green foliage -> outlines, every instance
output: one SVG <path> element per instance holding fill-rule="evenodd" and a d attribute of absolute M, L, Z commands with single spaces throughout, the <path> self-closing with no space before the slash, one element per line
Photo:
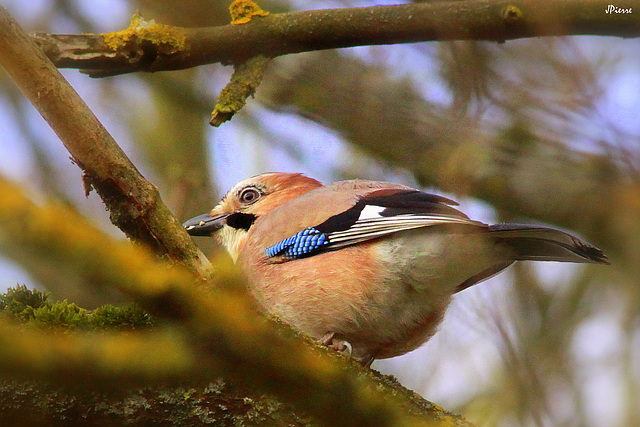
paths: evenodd
<path fill-rule="evenodd" d="M 56 302 L 49 301 L 46 293 L 29 289 L 24 285 L 19 285 L 15 288 L 9 288 L 6 293 L 0 294 L 0 312 L 22 323 L 36 325 L 42 327 L 56 327 L 68 329 L 96 330 L 103 329 L 132 329 L 148 327 L 154 325 L 154 319 L 137 305 L 131 305 L 120 307 L 109 305 L 105 305 L 92 310 L 87 310 L 65 300 Z"/>

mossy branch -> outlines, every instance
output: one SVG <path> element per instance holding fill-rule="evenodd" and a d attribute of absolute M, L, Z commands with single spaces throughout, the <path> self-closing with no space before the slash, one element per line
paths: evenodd
<path fill-rule="evenodd" d="M 0 371 L 26 373 L 28 377 L 63 384 L 71 377 L 97 388 L 114 386 L 101 383 L 100 378 L 126 386 L 143 379 L 176 380 L 170 364 L 186 379 L 214 380 L 218 376 L 277 397 L 302 409 L 322 421 L 334 425 L 376 425 L 423 424 L 452 419 L 399 386 L 389 387 L 383 379 L 356 365 L 337 360 L 338 355 L 323 348 L 319 349 L 308 340 L 297 339 L 289 327 L 269 322 L 256 311 L 233 269 L 219 265 L 215 284 L 211 278 L 206 288 L 196 275 L 181 265 L 162 261 L 143 248 L 112 239 L 90 225 L 82 217 L 63 206 L 50 203 L 35 205 L 14 185 L 0 178 L 0 249 L 10 255 L 17 250 L 49 253 L 61 270 L 70 269 L 91 278 L 96 287 L 114 287 L 130 295 L 145 309 L 158 318 L 173 325 L 168 336 L 160 330 L 145 351 L 137 346 L 145 341 L 142 335 L 133 335 L 130 344 L 122 334 L 107 335 L 103 338 L 66 335 L 58 340 L 33 330 L 33 340 L 5 325 L 0 328 Z M 113 351 L 118 366 L 107 370 L 102 361 L 107 351 Z M 165 361 L 156 359 L 164 347 L 175 355 Z M 149 366 L 141 367 L 140 354 L 150 357 Z M 138 369 L 126 368 L 129 359 L 137 359 Z M 163 366 L 155 374 L 151 367 L 155 364 Z M 154 345 L 158 355 L 152 356 Z"/>
<path fill-rule="evenodd" d="M 332 9 L 257 16 L 244 25 L 229 25 L 203 28 L 174 28 L 184 39 L 184 49 L 166 41 L 167 26 L 160 31 L 131 33 L 125 48 L 115 48 L 106 41 L 106 35 L 71 35 L 35 34 L 34 39 L 59 68 L 79 68 L 94 78 L 140 71 L 157 71 L 183 69 L 216 62 L 227 64 L 240 63 L 260 54 L 269 57 L 301 52 L 358 46 L 452 40 L 482 40 L 500 42 L 513 39 L 545 36 L 596 35 L 623 37 L 638 37 L 640 33 L 640 13 L 614 14 L 605 13 L 610 0 L 555 0 L 542 2 L 538 0 L 476 0 L 472 1 L 444 1 L 344 9 Z"/>

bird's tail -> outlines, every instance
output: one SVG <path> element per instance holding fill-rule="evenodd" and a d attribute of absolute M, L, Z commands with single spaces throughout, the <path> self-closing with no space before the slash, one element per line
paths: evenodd
<path fill-rule="evenodd" d="M 609 264 L 606 256 L 600 249 L 565 232 L 548 227 L 525 224 L 497 224 L 489 226 L 490 235 L 497 243 L 508 247 L 512 260 L 521 260 L 552 261 L 584 263 L 598 263 Z"/>

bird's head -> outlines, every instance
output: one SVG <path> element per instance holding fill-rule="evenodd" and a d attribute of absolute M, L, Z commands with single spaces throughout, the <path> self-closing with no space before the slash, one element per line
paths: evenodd
<path fill-rule="evenodd" d="M 189 234 L 195 236 L 210 236 L 215 233 L 221 242 L 235 261 L 253 224 L 270 211 L 288 201 L 323 185 L 316 180 L 297 173 L 266 173 L 242 181 L 235 185 L 210 212 L 188 220 L 183 225 Z"/>

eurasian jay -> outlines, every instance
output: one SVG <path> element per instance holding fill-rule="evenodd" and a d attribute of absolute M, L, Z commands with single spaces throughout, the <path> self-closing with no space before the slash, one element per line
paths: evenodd
<path fill-rule="evenodd" d="M 458 204 L 447 198 L 422 192 L 404 185 L 364 180 L 341 181 L 326 186 L 301 174 L 267 173 L 243 181 L 235 185 L 212 211 L 183 223 L 189 234 L 196 236 L 216 234 L 245 275 L 251 292 L 264 311 L 285 321 L 298 330 L 336 349 L 349 349 L 353 356 L 368 366 L 374 359 L 398 356 L 417 348 L 433 335 L 453 295 L 500 272 L 517 260 L 526 260 L 608 264 L 601 250 L 563 231 L 536 225 L 508 224 L 487 225 L 471 219 L 453 207 Z"/>

